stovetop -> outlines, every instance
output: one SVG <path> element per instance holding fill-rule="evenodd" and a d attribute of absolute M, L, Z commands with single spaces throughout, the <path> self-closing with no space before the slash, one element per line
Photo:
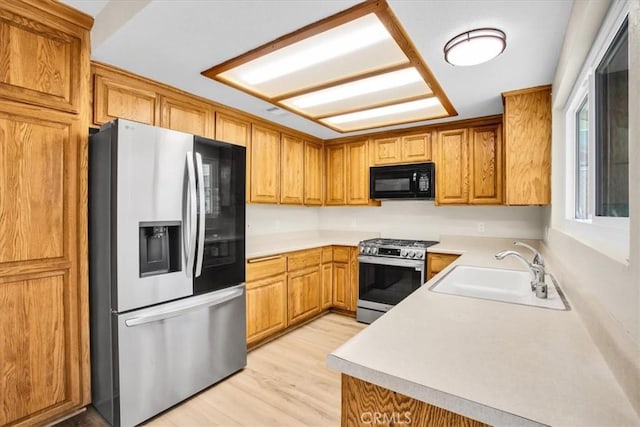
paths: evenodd
<path fill-rule="evenodd" d="M 426 249 L 431 246 L 440 242 L 434 241 L 412 240 L 395 239 L 378 238 L 361 241 L 359 244 L 359 251 L 360 255 L 399 258 L 405 258 L 426 259 Z"/>

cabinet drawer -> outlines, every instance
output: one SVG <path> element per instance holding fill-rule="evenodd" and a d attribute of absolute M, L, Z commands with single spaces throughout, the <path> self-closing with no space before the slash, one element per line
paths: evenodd
<path fill-rule="evenodd" d="M 318 249 L 307 250 L 293 253 L 288 255 L 288 271 L 293 271 L 308 267 L 314 266 L 318 266 L 321 262 L 322 256 L 322 249 L 318 248 Z"/>
<path fill-rule="evenodd" d="M 322 263 L 328 263 L 333 261 L 333 250 L 331 246 L 327 246 L 322 248 Z"/>
<path fill-rule="evenodd" d="M 429 266 L 429 271 L 433 274 L 438 273 L 444 269 L 450 264 L 456 260 L 460 256 L 453 254 L 445 254 L 431 253 L 428 254 Z"/>
<path fill-rule="evenodd" d="M 248 282 L 267 277 L 279 274 L 283 274 L 286 270 L 286 257 L 282 255 L 275 255 L 273 256 L 251 259 L 247 261 L 246 270 L 246 282 Z"/>
<path fill-rule="evenodd" d="M 341 262 L 348 263 L 350 259 L 350 247 L 340 246 L 334 246 L 333 249 L 333 260 L 336 262 Z"/>

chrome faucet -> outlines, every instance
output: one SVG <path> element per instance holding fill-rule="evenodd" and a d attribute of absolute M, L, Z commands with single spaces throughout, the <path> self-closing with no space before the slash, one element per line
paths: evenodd
<path fill-rule="evenodd" d="M 545 282 L 545 275 L 544 262 L 541 255 L 536 250 L 530 246 L 521 242 L 513 242 L 517 245 L 526 247 L 536 253 L 533 262 L 531 263 L 523 256 L 518 252 L 511 250 L 507 250 L 496 253 L 494 257 L 498 260 L 501 260 L 508 256 L 514 256 L 526 265 L 532 276 L 531 286 L 531 290 L 535 292 L 538 298 L 547 298 L 547 286 Z"/>

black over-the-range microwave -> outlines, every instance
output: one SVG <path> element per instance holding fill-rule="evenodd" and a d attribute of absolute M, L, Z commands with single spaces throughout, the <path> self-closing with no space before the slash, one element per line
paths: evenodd
<path fill-rule="evenodd" d="M 435 165 L 431 162 L 426 163 L 389 166 L 379 166 L 370 168 L 370 199 L 414 199 L 433 200 L 435 195 Z"/>

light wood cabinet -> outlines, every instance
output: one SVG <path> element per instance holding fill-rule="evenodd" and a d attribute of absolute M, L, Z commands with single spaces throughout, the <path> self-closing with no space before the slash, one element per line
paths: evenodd
<path fill-rule="evenodd" d="M 505 180 L 505 204 L 512 205 L 545 205 L 550 203 L 551 140 L 551 86 L 541 86 L 533 88 L 503 93 L 504 110 Z"/>
<path fill-rule="evenodd" d="M 325 205 L 346 205 L 346 174 L 347 168 L 346 149 L 346 145 L 341 144 L 339 145 L 331 145 L 326 147 L 326 168 L 325 170 L 326 190 Z"/>
<path fill-rule="evenodd" d="M 438 137 L 438 158 L 436 166 L 436 200 L 437 204 L 466 204 L 468 200 L 469 185 L 468 184 L 468 161 L 469 152 L 468 129 L 462 129 L 448 130 L 439 132 Z"/>
<path fill-rule="evenodd" d="M 252 129 L 252 137 L 250 147 L 251 178 L 250 195 L 249 200 L 253 203 L 270 203 L 277 204 L 279 200 L 280 190 L 280 133 L 272 129 L 253 124 Z"/>
<path fill-rule="evenodd" d="M 248 147 L 251 136 L 251 124 L 249 121 L 221 112 L 216 112 L 215 115 L 216 119 L 215 128 L 215 139 L 218 140 Z"/>
<path fill-rule="evenodd" d="M 304 204 L 310 206 L 314 205 L 319 206 L 323 204 L 323 147 L 321 144 L 305 141 L 304 148 Z"/>
<path fill-rule="evenodd" d="M 304 162 L 305 154 L 304 141 L 286 134 L 282 134 L 281 145 L 281 160 L 280 165 L 281 169 L 280 204 L 293 204 L 302 205 L 304 197 Z"/>
<path fill-rule="evenodd" d="M 402 163 L 414 163 L 430 161 L 432 149 L 431 144 L 431 132 L 417 134 L 382 138 L 377 138 L 372 140 L 372 163 L 375 165 L 384 165 Z"/>
<path fill-rule="evenodd" d="M 427 275 L 426 279 L 429 280 L 434 276 L 443 270 L 449 265 L 457 259 L 461 255 L 454 254 L 432 253 L 428 253 L 427 258 Z"/>
<path fill-rule="evenodd" d="M 248 260 L 246 267 L 246 311 L 247 333 L 247 345 L 252 345 L 284 329 L 287 325 L 287 286 L 286 269 L 287 261 L 285 256 L 277 255 L 274 256 Z"/>
<path fill-rule="evenodd" d="M 321 266 L 322 280 L 321 305 L 322 310 L 328 309 L 332 306 L 333 298 L 333 250 L 331 246 L 322 247 L 322 262 Z"/>
<path fill-rule="evenodd" d="M 115 80 L 110 76 L 102 74 L 106 73 L 102 69 L 98 69 L 94 76 L 94 101 L 93 122 L 97 125 L 101 125 L 118 118 L 126 119 L 152 125 L 156 125 L 156 118 L 158 106 L 156 93 L 152 90 L 148 90 L 135 83 L 130 84 L 125 80 L 121 79 Z"/>
<path fill-rule="evenodd" d="M 320 264 L 316 266 L 300 270 L 289 272 L 287 281 L 288 287 L 287 301 L 288 307 L 288 324 L 292 325 L 310 318 L 318 314 L 321 309 L 321 277 Z"/>
<path fill-rule="evenodd" d="M 436 176 L 436 204 L 502 204 L 503 179 L 502 174 L 502 127 L 498 122 L 483 126 L 448 130 L 443 130 L 438 133 Z"/>
<path fill-rule="evenodd" d="M 369 201 L 369 164 L 367 154 L 367 140 L 347 144 L 347 199 L 346 201 L 348 205 L 367 205 Z"/>
<path fill-rule="evenodd" d="M 0 425 L 44 425 L 90 403 L 87 260 L 87 129 L 89 125 L 89 35 L 92 19 L 56 1 L 42 0 L 0 1 L 0 148 L 0 408 Z"/>
<path fill-rule="evenodd" d="M 357 296 L 357 248 L 353 248 L 344 246 L 333 246 L 333 306 L 347 311 L 355 311 Z M 354 250 L 356 254 L 354 258 Z"/>
<path fill-rule="evenodd" d="M 214 129 L 214 110 L 210 105 L 183 97 L 182 98 L 165 96 L 160 96 L 160 120 L 159 125 L 162 127 L 196 135 L 211 138 L 215 138 Z"/>

